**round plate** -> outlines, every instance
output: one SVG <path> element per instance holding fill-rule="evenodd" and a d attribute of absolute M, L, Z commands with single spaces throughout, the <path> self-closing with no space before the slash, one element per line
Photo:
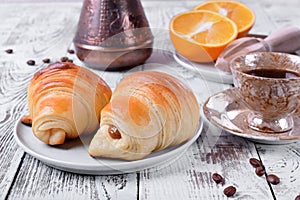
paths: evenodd
<path fill-rule="evenodd" d="M 215 82 L 230 84 L 234 83 L 233 82 L 232 75 L 220 70 L 219 69 L 215 67 L 213 62 L 209 63 L 200 63 L 192 62 L 187 59 L 179 54 L 178 52 L 174 52 L 173 56 L 176 62 L 180 64 L 182 66 L 188 69 L 197 73 L 200 73 L 201 77 L 204 79 Z"/>
<path fill-rule="evenodd" d="M 56 146 L 50 146 L 42 142 L 33 135 L 31 127 L 22 124 L 20 120 L 16 123 L 14 134 L 15 139 L 20 146 L 29 154 L 43 162 L 55 168 L 71 172 L 83 174 L 101 175 L 114 174 L 120 174 L 133 172 L 165 164 L 169 164 L 183 154 L 192 143 L 200 136 L 203 126 L 203 122 L 201 118 L 197 130 L 191 139 L 179 145 L 167 148 L 163 150 L 152 153 L 144 159 L 135 161 L 126 161 L 117 159 L 95 158 L 89 156 L 87 148 L 92 138 L 91 137 L 82 137 L 75 140 L 71 140 L 62 145 Z"/>
<path fill-rule="evenodd" d="M 293 115 L 294 123 L 294 127 L 292 131 L 281 133 L 274 134 L 259 132 L 252 129 L 248 127 L 246 120 L 247 116 L 250 111 L 245 107 L 241 103 L 241 101 L 237 95 L 237 88 L 232 88 L 216 94 L 212 96 L 204 103 L 203 110 L 204 114 L 209 121 L 227 131 L 235 135 L 249 139 L 256 142 L 268 144 L 286 144 L 296 142 L 300 139 L 300 120 L 299 116 Z"/>

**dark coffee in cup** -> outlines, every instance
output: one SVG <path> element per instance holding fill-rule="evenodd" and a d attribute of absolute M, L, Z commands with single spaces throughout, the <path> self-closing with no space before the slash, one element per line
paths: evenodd
<path fill-rule="evenodd" d="M 271 133 L 280 133 L 292 130 L 294 125 L 293 120 L 293 114 L 300 106 L 300 57 L 295 55 L 281 53 L 267 52 L 259 52 L 241 56 L 231 62 L 231 69 L 233 76 L 234 85 L 238 88 L 237 92 L 240 97 L 241 101 L 249 111 L 247 118 L 247 123 L 249 127 L 257 131 Z"/>
<path fill-rule="evenodd" d="M 255 69 L 244 72 L 244 73 L 255 76 L 266 78 L 276 78 L 280 79 L 291 78 L 300 78 L 300 74 L 296 72 L 288 70 L 280 69 L 274 69 L 268 68 L 266 69 Z"/>

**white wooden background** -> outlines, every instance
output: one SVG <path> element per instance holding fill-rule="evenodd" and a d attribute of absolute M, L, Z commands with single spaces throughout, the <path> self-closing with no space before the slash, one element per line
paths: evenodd
<path fill-rule="evenodd" d="M 0 0 L 0 74 L 0 199 L 94 199 L 228 199 L 222 193 L 225 186 L 232 185 L 237 187 L 237 194 L 231 199 L 294 199 L 300 192 L 300 143 L 279 146 L 256 144 L 229 134 L 206 123 L 205 128 L 201 136 L 193 146 L 181 157 L 170 165 L 144 170 L 140 172 L 114 176 L 90 176 L 68 173 L 47 166 L 24 152 L 15 142 L 13 138 L 13 127 L 18 117 L 27 113 L 26 96 L 27 85 L 35 71 L 45 66 L 41 61 L 44 57 L 49 57 L 54 61 L 65 55 L 74 59 L 76 64 L 81 64 L 74 55 L 66 54 L 67 49 L 71 47 L 81 7 L 81 2 L 69 2 L 35 3 L 13 3 L 9 0 Z M 256 12 L 257 20 L 251 33 L 267 34 L 283 26 L 294 25 L 300 27 L 300 0 L 254 0 L 244 2 Z M 151 27 L 156 28 L 159 48 L 167 49 L 170 45 L 168 38 L 168 24 L 171 17 L 180 12 L 190 9 L 202 1 L 189 1 L 185 0 L 171 1 L 156 1 L 144 0 L 143 4 Z M 207 97 L 216 92 L 231 86 L 201 81 L 197 75 L 180 67 L 173 62 L 170 55 L 165 55 L 166 59 L 184 73 L 185 77 L 189 79 L 200 102 L 204 101 Z M 247 160 L 252 157 L 261 159 L 268 173 L 275 173 L 280 177 L 281 183 L 275 186 L 267 184 L 265 177 L 257 177 Z M 108 73 L 96 72 L 103 76 L 109 77 L 108 82 L 113 87 L 124 73 Z M 217 185 L 212 181 L 211 176 L 215 171 L 226 177 L 225 185 Z M 25 64 L 28 59 L 36 59 L 36 66 L 29 66 Z M 14 49 L 14 54 L 5 54 L 4 50 L 10 48 Z M 19 2 L 24 0 L 13 0 Z M 137 68 L 133 70 L 142 70 Z"/>

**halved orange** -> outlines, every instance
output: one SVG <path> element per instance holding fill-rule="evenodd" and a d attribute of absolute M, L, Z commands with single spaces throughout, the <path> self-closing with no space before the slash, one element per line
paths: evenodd
<path fill-rule="evenodd" d="M 205 11 L 202 10 L 198 11 L 190 11 L 182 13 L 172 18 L 170 22 L 170 37 L 173 44 L 178 53 L 192 61 L 197 62 L 211 62 L 217 59 L 220 54 L 227 44 L 233 41 L 237 37 L 238 31 L 236 24 L 228 18 L 216 13 L 209 11 Z"/>
<path fill-rule="evenodd" d="M 215 12 L 220 14 L 229 18 L 236 23 L 236 24 L 238 28 L 238 37 L 241 37 L 246 35 L 253 26 L 255 22 L 255 15 L 252 10 L 245 5 L 239 2 L 233 1 L 207 1 L 195 7 L 193 10 L 207 10 Z"/>

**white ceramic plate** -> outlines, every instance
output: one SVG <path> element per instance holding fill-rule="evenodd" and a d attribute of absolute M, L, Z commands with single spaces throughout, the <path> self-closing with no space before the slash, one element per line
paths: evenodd
<path fill-rule="evenodd" d="M 242 106 L 241 101 L 237 95 L 237 88 L 231 88 L 216 94 L 207 99 L 203 107 L 203 112 L 207 119 L 215 125 L 225 130 L 230 133 L 250 140 L 256 142 L 268 144 L 286 144 L 299 141 L 300 139 L 300 117 L 296 115 L 293 115 L 294 123 L 294 127 L 291 131 L 280 133 L 273 134 L 256 131 L 248 127 L 246 120 L 247 116 L 250 111 L 243 105 Z"/>
<path fill-rule="evenodd" d="M 83 174 L 101 175 L 114 174 L 120 174 L 138 171 L 160 165 L 169 164 L 183 154 L 192 143 L 200 136 L 203 126 L 203 122 L 201 118 L 196 132 L 191 139 L 180 145 L 168 148 L 151 154 L 142 160 L 132 161 L 127 161 L 116 159 L 94 158 L 89 155 L 87 150 L 89 142 L 92 138 L 86 137 L 66 142 L 64 145 L 60 145 L 56 147 L 50 146 L 43 143 L 34 136 L 30 127 L 23 124 L 19 120 L 16 124 L 14 134 L 15 139 L 20 146 L 29 154 L 43 162 L 55 168 L 66 171 Z"/>
<path fill-rule="evenodd" d="M 210 81 L 222 83 L 231 84 L 233 83 L 232 75 L 220 70 L 219 69 L 215 67 L 213 62 L 209 63 L 198 63 L 192 62 L 180 55 L 179 53 L 175 52 L 174 52 L 173 56 L 176 62 L 180 64 L 182 66 L 190 70 L 200 74 L 202 78 L 207 80 Z"/>

